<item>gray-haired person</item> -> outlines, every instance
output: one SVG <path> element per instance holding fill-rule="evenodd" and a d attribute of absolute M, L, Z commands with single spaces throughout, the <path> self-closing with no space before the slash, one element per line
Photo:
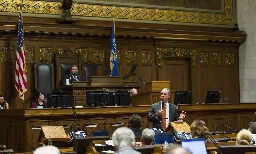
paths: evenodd
<path fill-rule="evenodd" d="M 134 149 L 135 140 L 135 136 L 132 130 L 126 127 L 122 127 L 117 129 L 116 129 L 112 136 L 113 144 L 114 144 L 116 153 L 121 154 L 142 154 Z"/>
<path fill-rule="evenodd" d="M 142 145 L 153 145 L 154 143 L 154 139 L 155 133 L 152 129 L 146 128 L 142 131 L 142 138 L 141 139 Z"/>
<path fill-rule="evenodd" d="M 58 148 L 54 146 L 42 146 L 44 147 L 40 147 L 35 150 L 33 154 L 60 154 L 60 152 Z"/>

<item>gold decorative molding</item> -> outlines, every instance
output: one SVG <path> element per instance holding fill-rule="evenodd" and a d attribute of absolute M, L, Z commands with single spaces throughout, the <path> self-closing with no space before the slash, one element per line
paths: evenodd
<path fill-rule="evenodd" d="M 83 63 L 87 62 L 88 58 L 88 54 L 89 48 L 77 48 L 75 51 L 78 56 L 79 56 L 82 63 Z"/>
<path fill-rule="evenodd" d="M 45 62 L 52 63 L 54 59 L 54 56 L 52 47 L 40 47 L 39 52 L 40 56 L 39 54 L 40 58 L 40 62 Z"/>
<path fill-rule="evenodd" d="M 126 51 L 126 63 L 136 63 L 137 61 L 137 55 L 136 51 Z"/>
<path fill-rule="evenodd" d="M 84 90 L 74 90 L 73 92 L 73 96 L 86 96 L 86 91 Z"/>
<path fill-rule="evenodd" d="M 226 54 L 225 60 L 226 64 L 231 65 L 235 64 L 235 54 L 234 54 L 228 53 L 230 54 Z"/>
<path fill-rule="evenodd" d="M 157 56 L 159 63 L 160 64 L 158 64 L 161 69 L 162 65 L 163 56 L 168 57 L 189 57 L 191 58 L 191 62 L 194 69 L 195 69 L 196 63 L 196 49 L 182 48 L 177 48 L 173 47 L 175 48 L 159 48 L 155 49 L 157 50 Z"/>
<path fill-rule="evenodd" d="M 26 46 L 25 49 L 25 57 L 26 63 L 34 63 L 35 59 L 34 60 L 35 51 L 35 47 L 33 46 Z"/>
<path fill-rule="evenodd" d="M 224 8 L 223 12 L 217 13 L 203 12 L 199 12 L 188 10 L 182 11 L 180 10 L 166 9 L 144 8 L 140 7 L 128 7 L 103 4 L 92 4 L 94 3 L 86 4 L 86 2 L 80 3 L 74 3 L 71 10 L 73 16 L 90 17 L 102 18 L 106 19 L 107 18 L 111 19 L 113 18 L 123 20 L 135 20 L 141 22 L 149 21 L 159 23 L 159 21 L 167 23 L 175 22 L 176 23 L 190 23 L 201 24 L 224 25 L 234 25 L 233 8 L 233 0 L 224 0 Z M 61 11 L 61 2 L 56 1 L 56 2 L 37 1 L 31 0 L 24 0 L 23 5 L 22 12 L 32 14 L 41 14 L 56 15 L 60 15 Z M 18 5 L 22 2 L 19 0 L 2 0 L 0 3 L 0 12 L 20 12 Z"/>
<path fill-rule="evenodd" d="M 13 48 L 9 47 L 0 47 L 0 62 L 4 62 L 9 60 L 13 58 L 12 57 L 13 51 L 12 53 Z"/>
<path fill-rule="evenodd" d="M 69 47 L 57 47 L 57 51 L 56 54 L 61 57 L 63 56 L 64 57 L 72 57 L 76 56 Z"/>
<path fill-rule="evenodd" d="M 99 63 L 103 63 L 104 62 L 104 58 L 105 54 L 104 56 L 105 51 L 103 50 L 98 50 L 94 51 L 94 52 L 93 56 L 95 61 Z"/>
<path fill-rule="evenodd" d="M 208 53 L 200 53 L 199 57 L 200 61 L 200 64 L 205 64 L 206 66 L 209 62 L 208 56 L 209 58 Z"/>
<path fill-rule="evenodd" d="M 216 65 L 221 65 L 222 63 L 222 57 L 221 59 L 222 56 L 221 55 L 223 54 L 219 53 L 213 53 L 213 64 Z"/>
<path fill-rule="evenodd" d="M 152 62 L 152 51 L 142 51 L 142 63 L 147 64 L 151 64 Z"/>
<path fill-rule="evenodd" d="M 118 63 L 121 63 L 121 53 L 122 49 L 118 49 L 120 50 L 117 50 L 117 57 Z"/>

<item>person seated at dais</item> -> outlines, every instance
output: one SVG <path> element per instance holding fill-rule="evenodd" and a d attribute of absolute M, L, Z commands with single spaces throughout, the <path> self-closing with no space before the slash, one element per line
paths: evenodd
<path fill-rule="evenodd" d="M 236 140 L 236 144 L 239 145 L 248 145 L 252 144 L 252 134 L 249 130 L 243 129 L 237 134 Z"/>
<path fill-rule="evenodd" d="M 72 65 L 70 69 L 70 74 L 65 75 L 65 76 L 62 80 L 62 85 L 69 85 L 73 83 L 75 81 L 83 81 L 82 75 L 81 77 L 78 73 L 79 71 L 78 72 L 78 67 L 76 65 Z"/>
<path fill-rule="evenodd" d="M 1 94 L 0 96 L 0 109 L 9 109 L 10 107 L 9 108 L 9 103 L 6 101 L 5 100 L 3 96 Z"/>
<path fill-rule="evenodd" d="M 194 120 L 190 127 L 191 131 L 191 134 L 192 138 L 203 138 L 208 142 L 210 142 L 210 139 L 209 141 L 207 135 L 209 134 L 209 130 L 207 126 L 206 127 L 206 123 L 202 120 L 197 119 L 195 120 Z"/>
<path fill-rule="evenodd" d="M 44 100 L 45 96 L 44 92 L 40 91 L 42 90 L 37 90 L 35 94 L 36 100 L 35 102 L 32 102 L 31 108 L 47 108 L 48 106 L 47 107 L 47 102 Z"/>

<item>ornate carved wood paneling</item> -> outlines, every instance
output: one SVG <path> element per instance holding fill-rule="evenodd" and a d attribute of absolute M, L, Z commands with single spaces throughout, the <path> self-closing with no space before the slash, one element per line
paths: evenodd
<path fill-rule="evenodd" d="M 152 64 L 152 51 L 142 51 L 142 61 L 143 65 L 146 64 Z"/>
<path fill-rule="evenodd" d="M 137 51 L 128 50 L 127 52 L 126 50 L 126 63 L 129 64 L 133 64 L 137 63 Z"/>
<path fill-rule="evenodd" d="M 202 64 L 207 65 L 209 62 L 208 56 L 209 58 L 208 53 L 200 53 L 199 57 L 200 59 L 200 64 Z"/>
<path fill-rule="evenodd" d="M 213 61 L 214 65 L 221 65 L 222 63 L 222 53 L 213 53 Z"/>
<path fill-rule="evenodd" d="M 102 64 L 104 62 L 105 52 L 104 50 L 95 50 L 93 54 L 94 60 L 95 61 L 97 62 L 95 63 Z"/>
<path fill-rule="evenodd" d="M 89 49 L 87 48 L 76 48 L 75 53 L 76 51 L 76 53 L 80 58 L 82 64 L 87 62 L 88 60 L 88 53 Z"/>
<path fill-rule="evenodd" d="M 39 51 L 40 57 L 40 62 L 44 62 L 53 63 L 54 59 L 54 54 L 53 47 L 40 47 Z"/>
<path fill-rule="evenodd" d="M 147 1 L 136 3 L 134 1 L 126 3 L 113 1 L 105 3 L 104 4 L 104 0 L 99 6 L 99 2 L 95 1 L 90 1 L 90 3 L 84 2 L 73 2 L 75 3 L 72 7 L 71 11 L 72 15 L 80 17 L 94 17 L 102 19 L 105 18 L 111 19 L 112 18 L 127 21 L 137 20 L 137 22 L 151 22 L 155 23 L 159 22 L 166 23 L 176 22 L 185 23 L 206 24 L 221 25 L 234 25 L 234 0 L 226 0 L 203 1 L 199 0 L 188 3 L 183 3 L 177 0 L 175 1 L 160 1 L 148 3 Z M 42 14 L 53 15 L 58 16 L 61 12 L 61 2 L 57 1 L 36 1 L 28 0 L 23 3 L 22 12 L 30 14 Z M 22 2 L 15 0 L 4 0 L 0 5 L 0 12 L 20 12 L 18 5 Z"/>
<path fill-rule="evenodd" d="M 159 63 L 159 67 L 163 66 L 162 65 L 162 59 L 164 56 L 167 57 L 187 57 L 191 58 L 191 62 L 195 70 L 196 60 L 196 49 L 184 48 L 179 48 L 173 47 L 175 48 L 157 48 L 157 55 Z"/>

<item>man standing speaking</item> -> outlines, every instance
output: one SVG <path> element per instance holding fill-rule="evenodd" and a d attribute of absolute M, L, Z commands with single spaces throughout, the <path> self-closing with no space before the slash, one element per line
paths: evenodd
<path fill-rule="evenodd" d="M 162 129 L 164 132 L 167 127 L 168 127 L 169 123 L 177 120 L 181 120 L 186 117 L 186 112 L 182 111 L 182 112 L 178 117 L 178 110 L 177 106 L 173 105 L 174 104 L 169 103 L 169 99 L 171 94 L 171 92 L 168 88 L 164 88 L 161 92 L 161 96 L 160 97 L 161 101 L 156 103 L 152 104 L 148 117 L 148 120 L 149 122 L 153 122 L 153 128 Z"/>

